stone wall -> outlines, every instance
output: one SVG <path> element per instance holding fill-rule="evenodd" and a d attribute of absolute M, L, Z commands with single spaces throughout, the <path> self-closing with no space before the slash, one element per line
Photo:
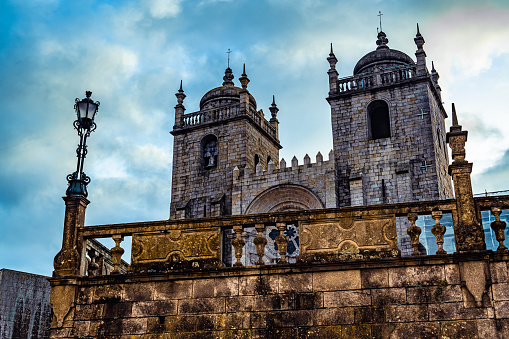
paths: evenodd
<path fill-rule="evenodd" d="M 316 265 L 294 265 L 290 267 L 236 268 L 181 273 L 175 272 L 162 275 L 138 275 L 80 278 L 77 289 L 78 296 L 72 322 L 64 323 L 64 328 L 52 330 L 52 338 L 82 337 L 177 338 L 413 338 L 507 338 L 509 334 L 509 312 L 508 255 L 494 255 L 487 252 L 477 258 L 468 258 L 488 268 L 487 279 L 493 283 L 486 289 L 483 304 L 477 307 L 472 302 L 469 290 L 472 281 L 468 268 L 463 267 L 459 256 L 431 256 L 424 259 L 392 259 Z"/>
<path fill-rule="evenodd" d="M 51 312 L 49 303 L 51 287 L 46 277 L 32 274 L 4 269 L 0 269 L 0 339 L 23 338 L 48 338 L 51 316 Z"/>

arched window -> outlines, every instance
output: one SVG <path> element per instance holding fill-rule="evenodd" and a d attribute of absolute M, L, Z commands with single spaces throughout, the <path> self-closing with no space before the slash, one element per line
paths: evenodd
<path fill-rule="evenodd" d="M 259 155 L 257 154 L 255 154 L 254 159 L 254 165 L 255 169 L 256 167 L 260 161 L 259 159 Z"/>
<path fill-rule="evenodd" d="M 209 169 L 217 167 L 218 144 L 217 139 L 214 135 L 208 135 L 202 139 L 201 146 L 202 144 L 202 163 L 204 169 Z"/>
<path fill-rule="evenodd" d="M 391 136 L 390 129 L 390 125 L 389 108 L 386 102 L 382 100 L 378 100 L 371 102 L 368 106 L 368 113 L 370 132 L 370 138 L 374 140 L 375 139 L 387 138 Z"/>
<path fill-rule="evenodd" d="M 269 155 L 267 158 L 267 164 L 271 161 L 271 157 Z"/>

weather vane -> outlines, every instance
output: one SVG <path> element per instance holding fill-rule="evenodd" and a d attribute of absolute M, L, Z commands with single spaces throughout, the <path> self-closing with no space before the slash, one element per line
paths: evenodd
<path fill-rule="evenodd" d="M 380 20 L 380 33 L 382 30 L 382 15 L 383 15 L 380 10 L 379 13 L 377 16 L 379 16 Z"/>
<path fill-rule="evenodd" d="M 231 51 L 229 48 L 227 52 L 226 52 L 228 55 L 228 69 L 229 67 L 230 55 Z"/>

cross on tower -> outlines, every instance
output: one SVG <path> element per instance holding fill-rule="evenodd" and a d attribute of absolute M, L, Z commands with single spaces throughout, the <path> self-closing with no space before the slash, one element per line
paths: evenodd
<path fill-rule="evenodd" d="M 427 112 L 425 113 L 421 107 L 421 113 L 420 113 L 417 115 L 421 117 L 422 120 L 426 114 L 427 116 L 429 114 Z"/>
<path fill-rule="evenodd" d="M 228 55 L 228 69 L 229 67 L 229 63 L 231 50 L 229 48 L 227 52 L 226 52 Z"/>
<path fill-rule="evenodd" d="M 431 162 L 429 161 L 423 161 L 423 165 L 419 167 L 423 168 L 427 173 L 428 168 L 431 167 Z"/>
<path fill-rule="evenodd" d="M 381 11 L 378 12 L 380 13 L 376 16 L 379 16 L 380 20 L 380 31 L 382 31 L 382 17 L 383 13 L 382 15 Z"/>

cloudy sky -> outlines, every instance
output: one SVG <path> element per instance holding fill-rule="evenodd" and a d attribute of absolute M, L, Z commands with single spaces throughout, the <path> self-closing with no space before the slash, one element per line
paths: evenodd
<path fill-rule="evenodd" d="M 94 91 L 92 98 L 102 102 L 96 120 L 98 127 L 88 141 L 89 151 L 84 170 L 92 178 L 86 220 L 87 225 L 166 219 L 169 214 L 172 144 L 173 108 L 176 103 L 175 94 L 182 78 L 187 97 L 184 103 L 189 113 L 198 110 L 200 97 L 208 90 L 221 84 L 227 61 L 227 48 L 233 50 L 230 63 L 237 84 L 244 62 L 250 80 L 249 89 L 266 113 L 274 94 L 279 108 L 281 155 L 288 161 L 295 155 L 301 160 L 308 152 L 312 159 L 319 150 L 325 155 L 331 148 L 330 109 L 325 99 L 328 91 L 327 58 L 332 41 L 337 58 L 340 76 L 350 76 L 357 60 L 375 47 L 379 9 L 383 14 L 383 29 L 389 37 L 389 46 L 415 57 L 415 25 L 419 22 L 430 67 L 432 59 L 439 73 L 445 106 L 450 113 L 451 102 L 455 102 L 461 123 L 469 132 L 466 158 L 474 163 L 473 183 L 475 193 L 509 189 L 509 112 L 504 102 L 509 92 L 509 3 L 505 1 L 428 1 L 250 0 L 178 0 L 114 1 L 4 0 L 0 5 L 0 88 L 2 95 L 0 133 L 0 267 L 47 275 L 51 275 L 53 258 L 61 246 L 66 178 L 75 168 L 78 137 L 73 127 L 75 97 L 83 98 L 86 90 Z"/>

